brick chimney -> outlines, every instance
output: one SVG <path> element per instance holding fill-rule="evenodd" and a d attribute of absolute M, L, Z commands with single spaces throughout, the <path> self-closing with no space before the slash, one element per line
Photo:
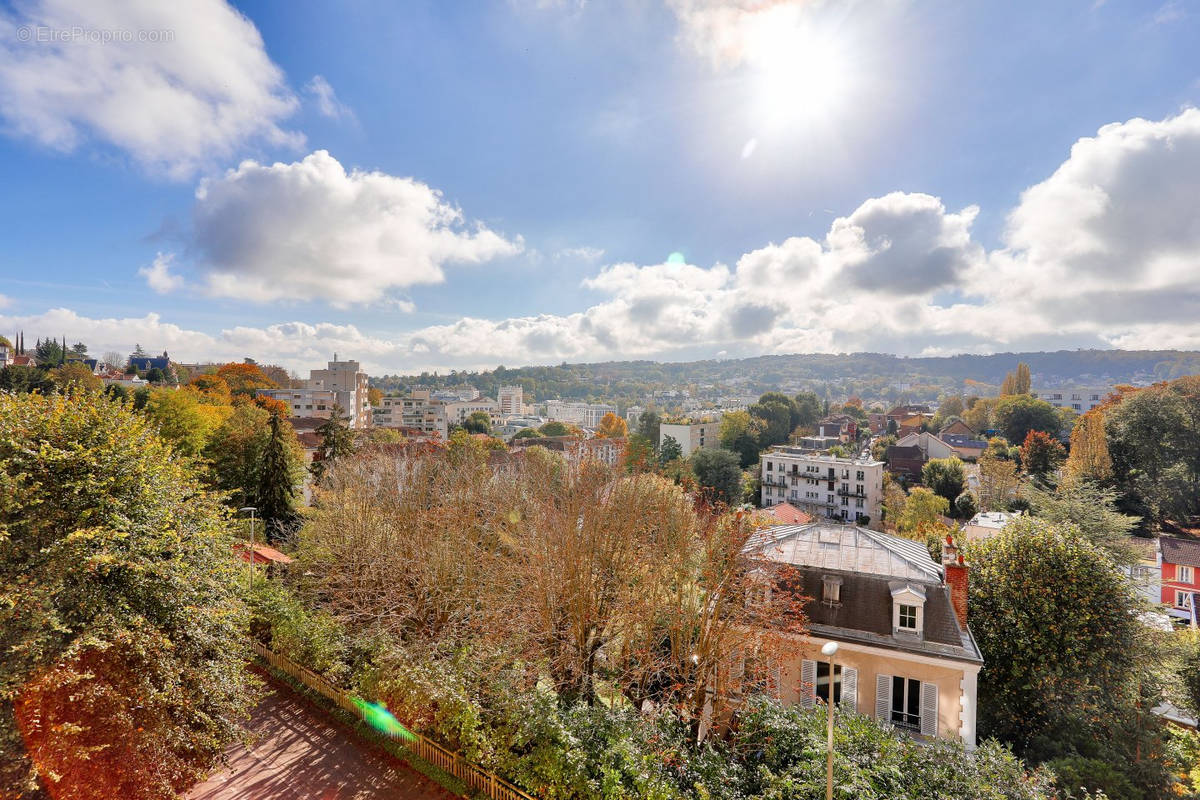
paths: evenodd
<path fill-rule="evenodd" d="M 964 630 L 968 625 L 968 569 L 961 554 L 953 541 L 952 536 L 948 534 L 942 546 L 942 558 L 944 573 L 944 581 L 949 590 L 950 598 L 960 625 Z"/>

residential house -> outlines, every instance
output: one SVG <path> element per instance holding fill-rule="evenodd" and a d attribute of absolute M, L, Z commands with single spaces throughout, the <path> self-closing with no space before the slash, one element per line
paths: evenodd
<path fill-rule="evenodd" d="M 1197 573 L 1200 569 L 1200 540 L 1161 536 L 1158 541 L 1161 554 L 1161 583 L 1160 602 L 1167 606 L 1172 616 L 1188 619 L 1192 618 L 1196 595 L 1200 590 L 1200 583 L 1197 579 Z"/>
<path fill-rule="evenodd" d="M 884 458 L 887 464 L 887 470 L 897 477 L 909 481 L 919 481 L 923 467 L 927 460 L 925 452 L 917 445 L 904 446 L 892 445 L 886 448 Z"/>
<path fill-rule="evenodd" d="M 950 421 L 942 427 L 938 434 L 943 437 L 947 435 L 956 435 L 965 436 L 969 438 L 977 438 L 977 433 L 972 429 L 960 418 L 956 417 L 952 417 Z"/>
<path fill-rule="evenodd" d="M 964 526 L 962 533 L 967 543 L 975 542 L 992 537 L 1012 520 L 1021 516 L 1021 512 L 1012 513 L 997 511 L 980 511 Z"/>
<path fill-rule="evenodd" d="M 136 369 L 143 375 L 151 370 L 156 369 L 160 370 L 168 380 L 174 382 L 176 379 L 175 372 L 168 354 L 165 350 L 161 356 L 151 357 L 130 357 L 129 362 L 129 366 Z"/>
<path fill-rule="evenodd" d="M 976 745 L 977 680 L 983 659 L 967 624 L 967 568 L 952 542 L 946 542 L 942 564 L 935 563 L 924 544 L 851 525 L 819 522 L 805 525 L 785 525 L 761 530 L 751 538 L 746 551 L 762 560 L 761 573 L 772 591 L 787 591 L 807 599 L 803 608 L 808 623 L 798 655 L 778 667 L 778 689 L 782 702 L 810 707 L 831 693 L 833 702 L 919 736 L 961 740 L 968 748 Z M 828 641 L 839 644 L 831 675 L 828 659 L 819 652 Z M 777 563 L 791 566 L 789 571 L 772 570 Z"/>
<path fill-rule="evenodd" d="M 815 453 L 794 447 L 776 447 L 761 456 L 760 474 L 762 483 L 761 506 L 767 507 L 786 502 L 818 518 L 854 521 L 864 524 L 881 519 L 883 462 L 871 459 L 847 458 Z"/>
<path fill-rule="evenodd" d="M 937 436 L 951 448 L 956 456 L 965 461 L 976 461 L 986 452 L 988 445 L 987 441 L 962 434 L 943 432 Z"/>
<path fill-rule="evenodd" d="M 778 524 L 789 525 L 801 525 L 808 524 L 814 521 L 814 517 L 810 514 L 799 509 L 787 502 L 783 502 L 770 506 L 761 512 L 764 516 L 768 517 Z"/>
<path fill-rule="evenodd" d="M 880 435 L 886 433 L 887 423 L 887 418 L 885 413 L 868 413 L 868 424 L 871 434 L 876 435 Z"/>

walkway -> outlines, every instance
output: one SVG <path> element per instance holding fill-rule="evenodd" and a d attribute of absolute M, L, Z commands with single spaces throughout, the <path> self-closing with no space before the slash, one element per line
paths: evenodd
<path fill-rule="evenodd" d="M 249 749 L 240 743 L 226 751 L 227 767 L 186 793 L 185 800 L 375 800 L 451 800 L 457 797 L 403 763 L 366 745 L 344 728 L 333 725 L 284 686 L 268 680 L 263 691 L 268 693 L 254 711 L 247 725 L 251 737 Z"/>

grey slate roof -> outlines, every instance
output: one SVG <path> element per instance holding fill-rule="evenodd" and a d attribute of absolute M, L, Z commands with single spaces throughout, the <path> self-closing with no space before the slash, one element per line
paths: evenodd
<path fill-rule="evenodd" d="M 1182 539 L 1172 537 L 1162 536 L 1159 540 L 1163 561 L 1167 563 L 1200 566 L 1200 540 Z"/>

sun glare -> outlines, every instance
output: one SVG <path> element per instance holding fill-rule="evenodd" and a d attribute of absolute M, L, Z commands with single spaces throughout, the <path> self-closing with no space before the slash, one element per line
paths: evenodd
<path fill-rule="evenodd" d="M 848 91 L 851 77 L 848 62 L 836 38 L 801 20 L 785 15 L 766 14 L 748 34 L 746 57 L 752 73 L 752 91 L 756 119 L 770 127 L 784 126 L 800 122 L 826 120 L 840 110 Z"/>

